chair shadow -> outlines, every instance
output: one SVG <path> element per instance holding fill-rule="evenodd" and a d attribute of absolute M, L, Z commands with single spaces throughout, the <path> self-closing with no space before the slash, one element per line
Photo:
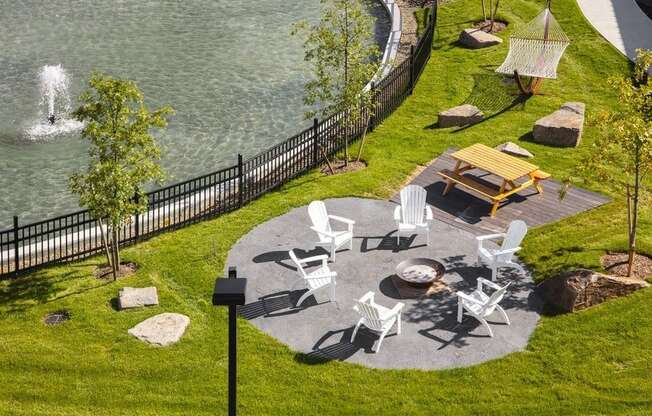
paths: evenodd
<path fill-rule="evenodd" d="M 437 350 L 442 350 L 449 347 L 460 348 L 466 347 L 471 344 L 466 340 L 469 338 L 489 338 L 489 335 L 471 333 L 481 326 L 479 321 L 466 316 L 462 323 L 457 322 L 456 316 L 451 314 L 431 327 L 425 329 L 421 329 L 417 332 L 423 336 L 440 344 Z M 449 332 L 452 336 L 448 339 L 435 335 L 433 331 L 440 331 L 443 330 Z"/>
<path fill-rule="evenodd" d="M 361 346 L 357 343 L 351 343 L 350 340 L 354 327 L 353 326 L 342 329 L 327 331 L 314 345 L 311 352 L 307 353 L 297 353 L 294 358 L 298 362 L 303 364 L 314 365 L 323 364 L 332 361 L 345 361 L 356 353 L 361 350 L 365 350 L 365 346 Z M 339 340 L 326 346 L 321 346 L 327 341 L 339 335 Z"/>
<path fill-rule="evenodd" d="M 295 360 L 301 363 L 313 365 L 318 364 L 323 364 L 332 361 L 344 361 L 360 351 L 369 354 L 375 354 L 373 348 L 379 338 L 379 334 L 362 326 L 359 329 L 354 342 L 351 342 L 351 336 L 355 326 L 351 326 L 346 328 L 326 332 L 314 345 L 310 353 L 299 353 L 295 355 Z M 385 338 L 386 339 L 397 336 L 396 330 L 392 330 Z M 339 336 L 339 339 L 329 345 L 323 346 L 326 342 Z"/>
<path fill-rule="evenodd" d="M 296 271 L 297 269 L 290 260 L 289 254 L 289 250 L 279 250 L 275 251 L 271 251 L 256 255 L 252 260 L 255 263 L 274 263 L 289 270 Z M 307 250 L 299 248 L 294 248 L 292 249 L 299 259 L 325 254 L 327 255 L 330 253 L 322 247 L 318 247 L 311 250 Z M 320 262 L 318 261 L 307 263 L 307 267 L 311 267 L 318 264 Z M 345 250 L 342 249 L 337 251 L 339 252 Z"/>
<path fill-rule="evenodd" d="M 304 300 L 301 306 L 296 306 L 299 299 L 303 294 L 307 292 L 307 289 L 293 290 L 282 291 L 262 296 L 257 300 L 238 307 L 238 314 L 245 319 L 250 320 L 256 319 L 262 317 L 269 318 L 278 317 L 296 314 L 308 308 L 320 305 L 327 302 L 318 303 L 315 297 L 311 296 Z"/>
<path fill-rule="evenodd" d="M 383 236 L 371 236 L 355 237 L 362 239 L 361 247 L 360 249 L 361 253 L 366 253 L 372 251 L 383 250 L 390 251 L 397 253 L 402 250 L 414 249 L 415 248 L 425 247 L 427 244 L 412 245 L 416 239 L 417 235 L 413 235 L 409 237 L 402 236 L 399 240 L 399 245 L 396 244 L 396 234 L 397 230 L 394 230 Z M 381 240 L 375 247 L 370 247 L 370 242 L 374 240 Z"/>

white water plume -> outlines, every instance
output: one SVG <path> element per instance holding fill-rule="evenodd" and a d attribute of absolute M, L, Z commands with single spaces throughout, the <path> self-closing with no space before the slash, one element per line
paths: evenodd
<path fill-rule="evenodd" d="M 25 131 L 31 139 L 37 139 L 39 138 L 67 133 L 77 130 L 83 127 L 82 123 L 68 117 L 71 110 L 71 103 L 68 89 L 70 81 L 68 76 L 61 64 L 56 65 L 44 65 L 39 73 L 40 95 L 40 100 L 39 104 L 40 110 L 39 120 Z"/>

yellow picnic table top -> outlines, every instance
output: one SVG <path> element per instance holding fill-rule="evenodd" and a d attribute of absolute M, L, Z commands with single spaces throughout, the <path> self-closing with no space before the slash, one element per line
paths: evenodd
<path fill-rule="evenodd" d="M 503 178 L 507 181 L 513 181 L 524 176 L 529 175 L 539 169 L 537 166 L 482 144 L 478 143 L 455 152 L 451 156 L 455 159 L 466 163 L 480 169 L 496 175 Z"/>

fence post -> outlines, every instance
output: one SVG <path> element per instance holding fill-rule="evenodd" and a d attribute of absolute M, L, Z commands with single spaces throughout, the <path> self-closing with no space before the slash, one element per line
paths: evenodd
<path fill-rule="evenodd" d="M 18 216 L 13 216 L 13 222 L 14 256 L 14 274 L 18 274 L 20 266 L 19 257 L 19 252 L 18 229 Z"/>
<path fill-rule="evenodd" d="M 432 6 L 431 19 L 433 26 L 433 28 L 435 24 L 437 19 L 438 7 L 437 1 L 435 1 Z"/>
<path fill-rule="evenodd" d="M 410 50 L 409 63 L 410 61 L 409 69 L 410 75 L 409 90 L 409 94 L 412 95 L 414 88 L 415 79 L 414 78 L 414 45 L 410 45 Z"/>
<path fill-rule="evenodd" d="M 135 232 L 134 241 L 138 241 L 140 233 L 139 221 L 140 215 L 138 211 L 136 211 L 135 216 Z M 138 204 L 139 200 L 139 195 L 137 191 L 134 196 L 135 203 Z"/>
<path fill-rule="evenodd" d="M 318 166 L 319 154 L 318 131 L 318 124 L 319 126 L 318 118 L 314 118 L 313 121 L 313 166 Z"/>
<path fill-rule="evenodd" d="M 238 206 L 241 207 L 243 206 L 243 159 L 241 154 L 238 154 Z"/>
<path fill-rule="evenodd" d="M 374 130 L 375 122 L 376 99 L 376 85 L 374 81 L 371 81 L 370 88 L 371 99 L 372 103 L 371 105 L 371 109 L 366 110 L 371 112 L 369 118 L 368 131 L 371 132 Z"/>

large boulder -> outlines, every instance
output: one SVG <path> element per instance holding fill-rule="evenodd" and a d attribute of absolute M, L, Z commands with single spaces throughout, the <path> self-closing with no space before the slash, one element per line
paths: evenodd
<path fill-rule="evenodd" d="M 484 114 L 475 106 L 469 104 L 465 104 L 440 112 L 438 115 L 438 123 L 439 127 L 444 127 L 461 126 L 478 123 L 483 120 Z"/>
<path fill-rule="evenodd" d="M 166 346 L 178 342 L 185 332 L 185 331 L 191 320 L 187 316 L 176 313 L 161 313 L 145 320 L 128 330 L 128 333 L 144 342 L 155 345 L 162 346 Z"/>
<path fill-rule="evenodd" d="M 159 303 L 156 287 L 135 288 L 129 287 L 124 287 L 118 291 L 118 306 L 120 310 L 147 306 L 158 305 Z"/>
<path fill-rule="evenodd" d="M 649 287 L 648 283 L 639 279 L 629 278 L 607 275 L 584 269 L 579 269 L 563 273 L 550 279 L 545 280 L 537 286 L 536 291 L 546 303 L 564 312 L 571 312 L 587 308 L 611 299 L 627 295 L 637 290 Z"/>
<path fill-rule="evenodd" d="M 533 158 L 534 156 L 532 153 L 518 145 L 510 141 L 497 146 L 496 149 L 500 151 L 511 155 L 516 156 L 527 158 Z"/>
<path fill-rule="evenodd" d="M 550 145 L 564 147 L 575 147 L 580 144 L 584 124 L 585 104 L 580 102 L 567 102 L 560 109 L 551 114 L 536 121 L 533 131 L 533 138 L 535 142 Z"/>
<path fill-rule="evenodd" d="M 472 49 L 476 49 L 488 47 L 496 45 L 502 43 L 502 39 L 496 36 L 479 29 L 475 28 L 470 28 L 462 31 L 459 36 L 459 43 L 467 47 Z"/>

